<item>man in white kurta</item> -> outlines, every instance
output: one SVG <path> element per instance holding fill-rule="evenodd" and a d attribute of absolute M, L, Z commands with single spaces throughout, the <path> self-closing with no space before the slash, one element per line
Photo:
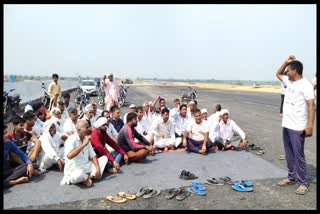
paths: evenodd
<path fill-rule="evenodd" d="M 69 136 L 74 134 L 77 133 L 76 124 L 78 120 L 78 116 L 77 109 L 75 107 L 68 109 L 69 116 L 67 120 L 65 121 L 63 129 L 64 133 L 65 133 Z"/>
<path fill-rule="evenodd" d="M 169 120 L 169 111 L 167 108 L 163 108 L 161 112 L 161 118 L 155 121 L 154 122 L 151 127 L 152 136 L 154 144 L 154 148 L 158 148 L 160 149 L 164 148 L 166 152 L 170 149 L 172 149 L 176 148 L 175 136 L 173 123 Z"/>
<path fill-rule="evenodd" d="M 151 137 L 151 135 L 149 123 L 145 118 L 144 120 L 143 114 L 144 116 L 143 107 L 139 106 L 138 108 L 137 106 L 137 116 L 138 120 L 137 125 L 135 128 L 138 133 L 140 134 L 150 142 L 152 142 Z M 139 140 L 137 139 L 135 139 L 135 142 L 139 142 Z"/>
<path fill-rule="evenodd" d="M 98 159 L 93 149 L 90 141 L 90 137 L 91 131 L 87 121 L 83 120 L 79 120 L 76 125 L 77 129 L 77 133 L 69 137 L 65 143 L 65 161 L 64 176 L 60 184 L 62 185 L 67 184 L 74 184 L 82 182 L 84 184 L 88 187 L 92 186 L 92 179 L 101 179 L 102 173 L 103 172 L 108 160 L 106 156 L 103 156 Z"/>
<path fill-rule="evenodd" d="M 113 79 L 113 74 L 111 73 L 108 74 L 108 79 L 106 79 L 103 83 L 102 88 L 104 89 L 105 93 L 105 109 L 109 111 L 110 111 L 110 109 L 113 105 L 117 105 L 119 97 L 120 97 L 119 88 L 117 84 L 116 80 Z"/>
<path fill-rule="evenodd" d="M 56 121 L 52 119 L 50 119 L 44 123 L 43 129 L 44 131 L 42 135 L 41 135 L 39 139 L 41 142 L 41 150 L 39 154 L 40 166 L 39 166 L 41 170 L 47 169 L 51 167 L 55 164 L 57 164 L 59 170 L 62 172 L 63 168 L 64 160 L 64 148 L 59 146 L 63 145 L 63 141 L 61 140 L 61 136 L 57 133 L 56 132 Z"/>

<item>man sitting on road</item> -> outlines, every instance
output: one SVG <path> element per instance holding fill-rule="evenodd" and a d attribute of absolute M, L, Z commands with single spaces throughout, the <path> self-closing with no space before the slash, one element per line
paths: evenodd
<path fill-rule="evenodd" d="M 63 127 L 65 122 L 68 118 L 69 116 L 67 111 L 65 110 L 65 106 L 63 101 L 59 101 L 58 104 L 58 108 L 60 109 L 61 113 L 61 127 Z"/>
<path fill-rule="evenodd" d="M 82 118 L 79 119 L 86 120 L 88 123 L 90 128 L 91 126 L 92 128 L 93 123 L 92 125 L 91 120 L 94 114 L 94 110 L 92 106 L 92 104 L 87 104 L 89 105 L 86 105 L 83 112 L 84 112 L 84 114 Z"/>
<path fill-rule="evenodd" d="M 137 116 L 138 120 L 137 125 L 135 128 L 138 133 L 142 135 L 151 143 L 153 143 L 152 139 L 151 138 L 150 128 L 149 124 L 147 120 L 143 118 L 143 108 L 144 107 L 140 106 L 136 108 L 136 112 L 138 117 Z M 135 141 L 138 141 L 136 138 Z"/>
<path fill-rule="evenodd" d="M 194 112 L 193 112 L 196 108 L 197 110 L 197 101 L 195 100 L 191 100 L 188 105 L 187 112 L 187 116 L 192 119 L 194 118 Z"/>
<path fill-rule="evenodd" d="M 101 116 L 106 118 L 107 120 L 107 128 L 106 132 L 108 135 L 110 137 L 116 142 L 118 135 L 118 134 L 117 130 L 116 130 L 111 122 L 111 118 L 110 113 L 108 110 L 105 110 L 103 111 Z M 108 148 L 109 152 L 111 151 Z"/>
<path fill-rule="evenodd" d="M 182 142 L 183 136 L 189 122 L 190 122 L 190 118 L 188 117 L 187 116 L 187 105 L 183 104 L 182 104 L 179 109 L 179 113 L 176 117 L 174 121 L 173 120 L 175 134 L 176 140 L 177 143 L 181 144 Z M 178 148 L 178 145 L 177 146 Z"/>
<path fill-rule="evenodd" d="M 123 119 L 124 124 L 126 124 L 126 118 L 128 114 L 128 113 L 132 112 L 136 112 L 136 108 L 135 104 L 130 104 L 128 111 L 124 116 Z"/>
<path fill-rule="evenodd" d="M 240 128 L 233 120 L 229 119 L 229 111 L 226 109 L 222 109 L 221 112 L 221 119 L 214 123 L 210 131 L 213 134 L 210 134 L 210 138 L 213 143 L 214 141 L 214 145 L 218 146 L 218 149 L 226 151 L 226 150 L 233 149 L 237 147 L 242 148 L 246 146 L 247 144 L 247 140 L 245 134 Z M 241 137 L 240 143 L 236 143 L 238 142 L 240 137 Z M 239 136 L 235 136 L 235 133 L 239 134 L 237 135 Z"/>
<path fill-rule="evenodd" d="M 4 143 L 3 148 L 3 187 L 9 187 L 18 184 L 27 183 L 31 177 L 35 174 L 35 171 L 32 163 L 28 156 L 17 147 L 16 144 L 8 139 L 7 126 L 8 125 L 4 125 L 3 142 Z M 10 159 L 10 154 L 13 154 L 21 160 L 21 162 L 19 163 L 15 163 L 16 166 L 13 166 L 12 162 Z"/>
<path fill-rule="evenodd" d="M 213 143 L 210 141 L 208 137 L 209 133 L 208 127 L 206 121 L 203 121 L 201 117 L 201 112 L 198 108 L 193 111 L 194 116 L 194 120 L 192 120 L 189 122 L 184 134 L 183 144 L 186 149 L 193 152 L 202 154 L 206 154 L 208 150 L 209 150 L 213 147 Z"/>
<path fill-rule="evenodd" d="M 122 119 L 120 117 L 121 113 L 120 115 L 120 108 L 118 106 L 115 106 L 111 107 L 112 118 L 111 121 L 112 124 L 118 133 L 119 133 L 121 129 L 124 125 L 124 123 Z"/>
<path fill-rule="evenodd" d="M 23 114 L 23 118 L 26 120 L 25 125 L 25 131 L 29 132 L 30 133 L 38 138 L 40 137 L 42 133 L 42 129 L 38 126 L 36 124 L 35 120 L 35 116 L 32 110 L 28 111 Z"/>
<path fill-rule="evenodd" d="M 177 147 L 176 142 L 173 123 L 169 120 L 169 111 L 168 109 L 164 107 L 161 111 L 161 119 L 158 120 L 153 123 L 151 127 L 151 133 L 152 131 L 151 139 L 153 139 L 154 144 L 154 148 L 160 149 L 164 149 L 164 151 L 168 151 L 170 149 L 174 149 Z"/>
<path fill-rule="evenodd" d="M 219 120 L 220 116 L 221 106 L 220 104 L 217 104 L 214 109 L 215 113 L 214 113 L 208 117 L 207 121 L 208 121 L 209 130 L 211 130 L 213 123 L 215 123 Z"/>
<path fill-rule="evenodd" d="M 85 120 L 79 120 L 76 125 L 77 133 L 69 137 L 65 143 L 65 150 L 64 152 L 66 156 L 65 163 L 64 176 L 59 185 L 70 184 L 76 184 L 81 182 L 88 187 L 92 187 L 92 179 L 100 180 L 105 167 L 108 161 L 107 157 L 103 156 L 98 159 L 94 151 L 90 142 L 90 138 L 91 130 L 87 121 Z"/>
<path fill-rule="evenodd" d="M 76 124 L 78 120 L 78 112 L 76 108 L 75 107 L 68 109 L 69 116 L 67 120 L 65 121 L 63 129 L 64 133 L 65 133 L 69 136 L 73 135 L 73 134 L 77 133 Z"/>
<path fill-rule="evenodd" d="M 108 172 L 113 174 L 117 173 L 120 168 L 120 166 L 122 159 L 123 158 L 126 164 L 128 161 L 128 157 L 125 152 L 115 141 L 110 138 L 106 132 L 107 123 L 108 123 L 107 119 L 104 117 L 100 117 L 95 123 L 91 135 L 91 143 L 94 150 L 95 151 L 98 158 L 102 156 L 106 156 L 108 158 L 108 162 L 106 167 L 108 171 Z M 114 151 L 110 153 L 109 152 L 105 147 L 106 143 L 107 144 L 112 147 L 115 151 Z"/>
<path fill-rule="evenodd" d="M 25 119 L 19 116 L 16 116 L 13 120 L 13 125 L 14 129 L 13 131 L 8 133 L 8 136 L 9 140 L 13 141 L 18 147 L 20 149 L 25 153 L 27 154 L 29 158 L 32 162 L 36 162 L 36 160 L 40 152 L 41 148 L 41 141 L 35 136 L 24 130 L 25 128 Z M 15 158 L 16 162 L 20 162 L 21 164 L 21 159 L 20 161 Z"/>
<path fill-rule="evenodd" d="M 96 120 L 100 117 L 102 112 L 101 110 L 97 108 L 97 104 L 93 102 L 92 104 L 91 102 L 91 105 L 93 109 L 93 115 L 90 121 L 92 125 L 96 122 Z"/>
<path fill-rule="evenodd" d="M 69 112 L 69 109 L 75 107 L 75 105 L 70 99 L 70 93 L 65 93 L 63 97 L 64 97 L 64 101 L 65 109 L 66 112 Z"/>
<path fill-rule="evenodd" d="M 174 104 L 174 108 L 171 109 L 169 115 L 169 119 L 172 121 L 174 121 L 176 117 L 179 113 L 180 103 L 180 101 L 177 97 L 176 100 L 175 98 L 173 102 Z"/>
<path fill-rule="evenodd" d="M 129 158 L 129 161 L 137 161 L 144 160 L 149 153 L 149 151 L 152 155 L 154 153 L 152 145 L 141 135 L 133 128 L 137 126 L 137 116 L 136 114 L 131 112 L 127 116 L 127 122 L 121 129 L 118 136 L 117 140 L 122 149 L 125 151 Z M 139 144 L 138 144 L 134 142 L 134 138 L 138 139 L 140 141 Z"/>
<path fill-rule="evenodd" d="M 43 128 L 44 131 L 39 140 L 41 141 L 41 151 L 39 155 L 40 164 L 39 168 L 43 170 L 45 169 L 45 170 L 51 167 L 56 164 L 60 172 L 64 171 L 63 170 L 64 160 L 64 153 L 63 142 L 60 135 L 56 132 L 56 128 L 57 124 L 56 124 L 55 120 L 51 119 L 47 121 L 46 121 Z"/>
<path fill-rule="evenodd" d="M 50 120 L 54 120 L 56 123 L 56 132 L 60 135 L 64 142 L 67 138 L 68 138 L 68 135 L 66 133 L 65 134 L 63 129 L 64 127 L 60 124 L 62 124 L 61 111 L 59 108 L 55 107 L 54 106 L 50 112 L 51 116 Z"/>

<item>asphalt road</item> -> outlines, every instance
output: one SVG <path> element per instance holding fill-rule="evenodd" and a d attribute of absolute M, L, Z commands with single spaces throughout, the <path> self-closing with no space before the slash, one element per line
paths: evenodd
<path fill-rule="evenodd" d="M 316 167 L 316 124 L 312 138 L 307 138 L 305 146 L 305 154 L 307 163 L 308 177 L 311 187 L 307 195 L 303 196 L 299 196 L 294 193 L 297 186 L 283 187 L 276 186 L 276 183 L 279 179 L 272 178 L 255 181 L 255 191 L 251 193 L 240 193 L 236 192 L 227 186 L 218 187 L 214 186 L 207 186 L 207 196 L 204 197 L 193 195 L 181 202 L 174 200 L 169 201 L 162 196 L 146 200 L 141 198 L 120 205 L 109 202 L 101 198 L 68 203 L 64 203 L 41 206 L 24 207 L 23 209 L 316 209 L 316 190 L 317 186 Z M 278 159 L 279 155 L 284 153 L 282 142 L 282 138 L 281 117 L 279 116 L 280 94 L 228 91 L 201 89 L 197 89 L 198 95 L 198 104 L 199 108 L 207 108 L 210 116 L 213 111 L 213 106 L 219 103 L 230 111 L 230 118 L 236 122 L 248 136 L 249 143 L 253 143 L 265 149 L 265 154 L 259 157 L 280 168 L 286 170 L 286 166 L 285 161 Z M 159 95 L 167 100 L 167 106 L 171 109 L 173 100 L 181 96 L 184 87 L 154 86 L 130 86 L 128 93 L 127 104 L 122 109 L 122 115 L 126 114 L 129 104 L 141 105 L 145 101 L 152 100 Z M 245 162 L 241 164 L 251 164 Z"/>

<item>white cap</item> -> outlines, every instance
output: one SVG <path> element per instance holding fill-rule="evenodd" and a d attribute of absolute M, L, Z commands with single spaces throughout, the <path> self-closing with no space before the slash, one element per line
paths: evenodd
<path fill-rule="evenodd" d="M 201 114 L 205 113 L 209 113 L 208 112 L 206 108 L 202 108 L 204 109 L 201 109 Z"/>
<path fill-rule="evenodd" d="M 129 107 L 129 109 L 135 108 L 137 107 L 133 104 L 132 103 Z"/>
<path fill-rule="evenodd" d="M 108 124 L 108 122 L 106 118 L 105 117 L 102 117 L 98 118 L 98 119 L 94 124 L 95 129 L 96 128 L 100 128 L 102 125 L 107 124 Z"/>
<path fill-rule="evenodd" d="M 112 76 L 113 76 L 113 72 L 112 74 L 111 72 L 107 74 L 107 77 Z"/>
<path fill-rule="evenodd" d="M 192 100 L 189 102 L 189 105 L 193 104 L 192 105 L 196 103 Z"/>
<path fill-rule="evenodd" d="M 226 109 L 222 109 L 220 113 L 222 117 L 224 114 L 226 114 L 230 115 L 228 110 Z"/>

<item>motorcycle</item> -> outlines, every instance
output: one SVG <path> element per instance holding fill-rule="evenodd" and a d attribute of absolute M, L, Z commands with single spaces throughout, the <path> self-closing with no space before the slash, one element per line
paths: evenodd
<path fill-rule="evenodd" d="M 16 89 L 12 89 L 8 92 L 4 91 L 3 94 L 3 108 L 4 112 L 3 117 L 3 122 L 6 123 L 10 122 L 13 116 L 17 115 L 17 113 L 21 111 L 20 104 L 21 99 L 19 94 L 14 94 L 11 96 L 8 94 L 11 92 L 15 90 Z"/>
<path fill-rule="evenodd" d="M 187 104 L 192 100 L 195 100 L 197 97 L 197 91 L 191 87 L 190 86 L 187 88 L 189 89 L 184 92 L 183 93 L 181 98 L 181 102 Z"/>
<path fill-rule="evenodd" d="M 43 90 L 44 88 L 44 96 L 40 99 L 41 101 L 48 110 L 50 103 L 50 97 L 47 92 L 47 90 L 44 82 L 43 84 L 42 82 L 41 87 Z"/>
<path fill-rule="evenodd" d="M 85 106 L 89 103 L 89 99 L 88 94 L 87 94 L 82 90 L 79 88 L 77 89 L 77 93 L 75 97 L 75 102 L 78 106 L 77 107 L 78 114 L 80 119 L 84 114 L 84 110 Z"/>
<path fill-rule="evenodd" d="M 122 107 L 125 103 L 126 102 L 127 90 L 129 87 L 122 87 L 124 86 L 120 87 L 120 96 L 118 100 L 119 107 Z"/>
<path fill-rule="evenodd" d="M 98 92 L 98 96 L 97 101 L 98 99 L 98 105 L 103 106 L 105 105 L 105 91 L 104 90 L 100 88 Z"/>

